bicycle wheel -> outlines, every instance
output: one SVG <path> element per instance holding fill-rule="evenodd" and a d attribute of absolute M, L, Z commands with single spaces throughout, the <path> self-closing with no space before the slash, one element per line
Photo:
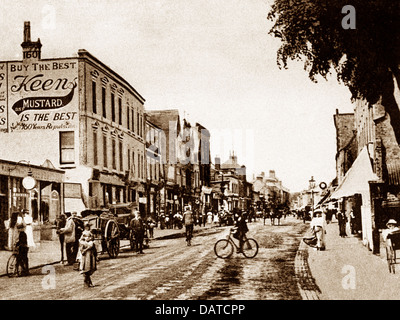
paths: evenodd
<path fill-rule="evenodd" d="M 214 251 L 217 256 L 218 257 L 224 259 L 229 258 L 233 253 L 233 246 L 231 242 L 225 239 L 221 239 L 217 241 L 214 246 Z"/>
<path fill-rule="evenodd" d="M 7 273 L 8 277 L 16 277 L 20 275 L 21 269 L 20 271 L 20 267 L 17 263 L 17 256 L 18 255 L 14 254 L 10 256 L 7 262 Z"/>
<path fill-rule="evenodd" d="M 243 255 L 247 258 L 252 258 L 256 256 L 258 252 L 258 248 L 259 248 L 258 244 L 255 239 L 250 238 L 248 238 L 244 241 L 243 246 Z"/>

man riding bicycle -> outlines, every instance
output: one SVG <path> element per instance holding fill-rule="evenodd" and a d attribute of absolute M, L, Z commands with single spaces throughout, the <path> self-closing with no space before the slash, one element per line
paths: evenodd
<path fill-rule="evenodd" d="M 189 205 L 185 207 L 185 211 L 183 215 L 183 219 L 185 226 L 186 237 L 187 245 L 190 246 L 191 244 L 191 239 L 193 235 L 193 228 L 194 220 L 190 205 Z"/>
<path fill-rule="evenodd" d="M 235 238 L 239 240 L 239 248 L 237 252 L 240 253 L 244 252 L 243 251 L 243 245 L 245 237 L 246 234 L 249 230 L 247 226 L 246 219 L 246 214 L 245 212 L 241 212 L 237 220 L 236 221 L 236 225 L 237 231 Z"/>

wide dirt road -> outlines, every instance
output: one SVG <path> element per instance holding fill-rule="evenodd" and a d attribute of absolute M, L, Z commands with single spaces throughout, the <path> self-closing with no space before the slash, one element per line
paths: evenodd
<path fill-rule="evenodd" d="M 214 243 L 228 233 L 228 227 L 208 229 L 195 236 L 189 248 L 183 238 L 152 241 L 149 249 L 145 249 L 145 254 L 141 255 L 123 249 L 117 259 L 111 259 L 104 257 L 98 265 L 98 269 L 92 277 L 95 288 L 84 288 L 83 277 L 71 267 L 59 265 L 49 266 L 44 270 L 33 270 L 29 277 L 11 279 L 4 277 L 0 279 L 0 299 L 38 299 L 42 300 L 67 299 L 76 299 L 81 300 L 92 299 L 201 300 L 260 300 L 301 299 L 294 267 L 296 253 L 302 234 L 307 226 L 291 216 L 282 221 L 280 226 L 263 225 L 262 221 L 250 223 L 248 236 L 256 239 L 261 247 L 256 258 L 249 259 L 235 253 L 231 258 L 224 260 L 216 257 L 213 250 Z"/>

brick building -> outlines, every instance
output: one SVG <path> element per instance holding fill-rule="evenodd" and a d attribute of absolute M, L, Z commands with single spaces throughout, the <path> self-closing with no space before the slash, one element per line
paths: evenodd
<path fill-rule="evenodd" d="M 41 41 L 33 42 L 30 38 L 30 25 L 27 21 L 24 28 L 23 53 L 23 61 L 1 61 L 0 67 L 2 71 L 0 96 L 4 102 L 6 112 L 1 113 L 0 144 L 0 158 L 12 161 L 19 161 L 22 157 L 33 165 L 40 165 L 47 161 L 56 169 L 64 171 L 63 196 L 62 211 L 81 211 L 88 208 L 97 208 L 114 204 L 136 201 L 145 196 L 146 173 L 145 167 L 144 112 L 144 98 L 123 78 L 102 62 L 85 50 L 79 50 L 76 57 L 47 59 L 41 59 Z"/>

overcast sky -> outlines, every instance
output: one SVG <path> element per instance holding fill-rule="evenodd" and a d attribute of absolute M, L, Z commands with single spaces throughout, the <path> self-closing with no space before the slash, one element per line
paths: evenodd
<path fill-rule="evenodd" d="M 0 28 L 2 43 L 0 60 L 21 59 L 22 53 L 23 21 L 31 21 L 31 37 L 34 42 L 40 37 L 42 44 L 42 58 L 70 57 L 76 55 L 79 48 L 87 50 L 126 79 L 146 100 L 145 107 L 149 109 L 165 109 L 176 108 L 192 122 L 198 122 L 210 130 L 212 138 L 211 152 L 213 159 L 217 154 L 225 162 L 233 149 L 237 155 L 239 163 L 248 166 L 248 180 L 252 181 L 252 175 L 264 171 L 275 170 L 277 176 L 290 191 L 298 191 L 307 188 L 310 177 L 329 183 L 335 176 L 335 163 L 336 143 L 333 116 L 337 108 L 341 112 L 353 112 L 348 89 L 338 84 L 334 76 L 330 81 L 321 80 L 317 85 L 309 80 L 301 62 L 291 63 L 289 70 L 279 70 L 276 63 L 276 52 L 280 42 L 267 34 L 272 24 L 266 19 L 272 0 L 155 0 L 19 1 L 0 0 Z"/>

